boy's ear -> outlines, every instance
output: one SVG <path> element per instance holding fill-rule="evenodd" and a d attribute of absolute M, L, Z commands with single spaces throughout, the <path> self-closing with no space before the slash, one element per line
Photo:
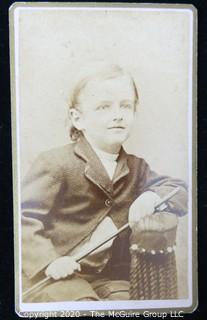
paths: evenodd
<path fill-rule="evenodd" d="M 82 127 L 82 115 L 81 111 L 75 108 L 70 108 L 69 110 L 69 114 L 73 125 L 76 129 L 80 130 L 84 129 Z"/>

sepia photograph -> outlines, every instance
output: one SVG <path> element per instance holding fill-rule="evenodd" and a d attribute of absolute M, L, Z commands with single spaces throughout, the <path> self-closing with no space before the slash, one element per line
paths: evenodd
<path fill-rule="evenodd" d="M 21 317 L 92 316 L 132 316 L 147 315 L 150 309 L 156 315 L 168 313 L 172 315 L 193 311 L 197 306 L 196 211 L 196 155 L 196 9 L 191 5 L 64 3 L 17 3 L 10 8 L 10 53 L 11 75 L 12 127 L 15 270 L 15 310 Z"/>

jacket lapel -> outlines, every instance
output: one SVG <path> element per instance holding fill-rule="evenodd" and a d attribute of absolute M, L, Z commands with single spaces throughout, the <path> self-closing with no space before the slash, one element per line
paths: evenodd
<path fill-rule="evenodd" d="M 129 171 L 130 171 L 128 166 L 127 159 L 127 154 L 123 148 L 121 148 L 119 156 L 117 160 L 117 165 L 114 176 L 113 180 L 113 184 L 114 184 L 120 180 L 122 178 L 127 175 L 128 175 Z"/>
<path fill-rule="evenodd" d="M 83 159 L 86 163 L 85 170 L 85 176 L 92 182 L 104 191 L 108 195 L 112 193 L 113 191 L 113 184 L 108 175 L 98 156 L 84 137 L 81 137 L 77 143 L 76 142 L 75 151 L 76 155 L 77 155 Z"/>
<path fill-rule="evenodd" d="M 127 162 L 127 155 L 123 148 L 121 148 L 119 156 L 117 160 L 117 165 L 114 176 L 113 180 L 111 181 L 107 173 L 98 156 L 84 137 L 81 137 L 75 146 L 75 153 L 80 157 L 86 162 L 85 171 L 85 176 L 92 182 L 100 188 L 109 196 L 113 191 L 113 186 L 116 182 L 129 173 L 129 168 Z"/>

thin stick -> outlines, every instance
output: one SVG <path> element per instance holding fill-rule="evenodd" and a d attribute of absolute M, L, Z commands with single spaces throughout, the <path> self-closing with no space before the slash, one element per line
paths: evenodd
<path fill-rule="evenodd" d="M 107 242 L 115 237 L 125 230 L 129 227 L 129 223 L 124 224 L 121 228 L 114 232 L 103 240 L 99 241 L 99 243 L 95 245 L 92 246 L 92 245 L 84 251 L 82 251 L 78 254 L 74 256 L 75 261 L 78 262 L 79 262 L 88 255 L 93 252 L 99 248 Z M 48 284 L 51 279 L 51 278 L 49 275 L 42 280 L 38 282 L 33 286 L 25 291 L 22 296 L 23 296 L 23 298 L 32 293 L 36 290 L 47 284 Z M 178 186 L 176 189 L 175 189 L 163 198 L 161 200 L 155 207 L 155 211 L 157 209 L 163 204 L 175 195 L 180 189 Z"/>
<path fill-rule="evenodd" d="M 159 210 L 159 206 L 160 207 L 167 201 L 175 195 L 180 189 L 180 187 L 177 187 L 161 199 L 161 201 L 155 206 L 154 210 Z"/>

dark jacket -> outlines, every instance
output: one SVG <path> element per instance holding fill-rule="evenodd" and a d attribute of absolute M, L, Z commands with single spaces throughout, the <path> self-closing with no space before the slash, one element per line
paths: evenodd
<path fill-rule="evenodd" d="M 86 238 L 107 215 L 111 217 L 118 228 L 127 223 L 129 207 L 140 194 L 147 190 L 152 190 L 162 197 L 176 187 L 180 185 L 180 192 L 169 201 L 169 211 L 181 215 L 185 214 L 187 205 L 186 186 L 182 181 L 159 175 L 151 171 L 145 160 L 128 154 L 121 148 L 113 181 L 109 178 L 101 162 L 86 140 L 82 137 L 77 143 L 71 144 L 42 153 L 34 163 L 25 178 L 22 185 L 22 260 L 23 270 L 30 279 L 60 255 L 65 255 L 73 248 Z"/>

